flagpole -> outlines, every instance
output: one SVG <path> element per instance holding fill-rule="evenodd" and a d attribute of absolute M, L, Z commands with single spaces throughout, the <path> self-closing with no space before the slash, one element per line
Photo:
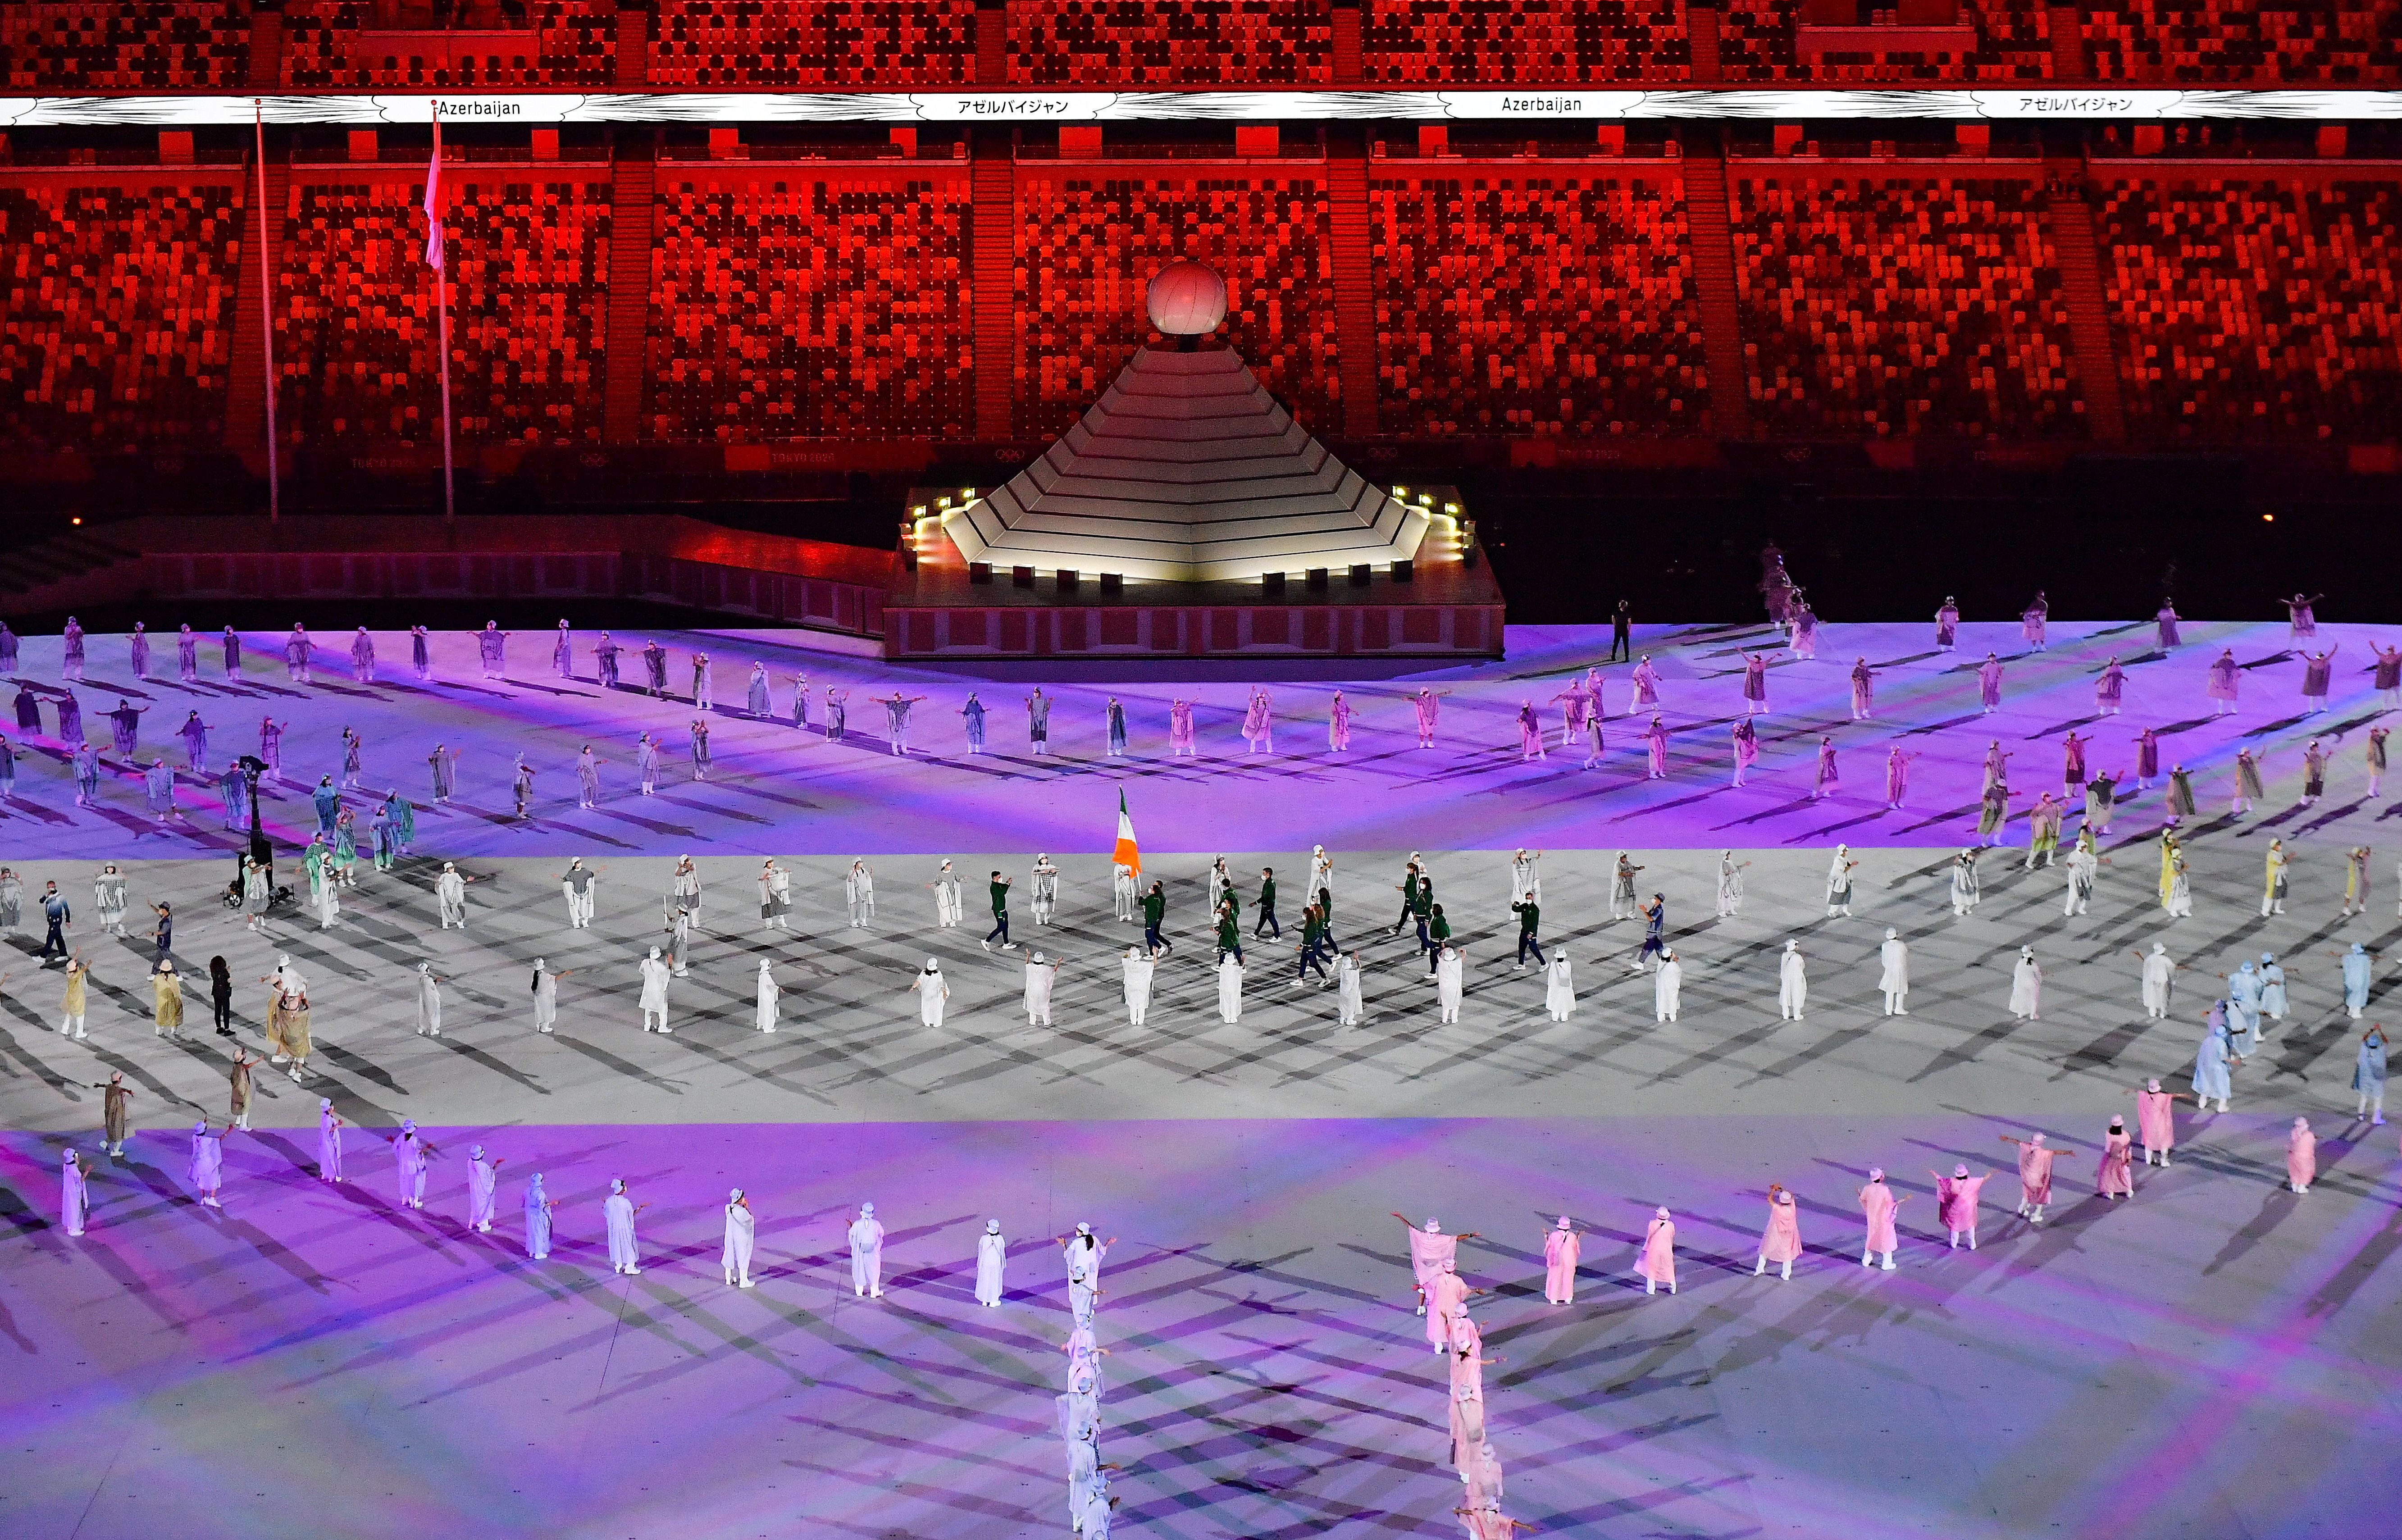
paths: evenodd
<path fill-rule="evenodd" d="M 280 524 L 280 493 L 277 449 L 276 413 L 277 382 L 272 348 L 272 276 L 268 240 L 269 232 L 262 103 L 254 98 L 258 228 L 258 250 L 261 282 L 262 345 L 265 414 L 271 527 Z"/>
<path fill-rule="evenodd" d="M 442 422 L 445 506 L 446 524 L 455 521 L 449 354 L 447 293 L 447 253 L 435 270 L 440 358 L 440 392 Z M 438 172 L 441 146 L 438 101 L 433 102 L 434 159 Z M 430 220 L 440 221 L 438 205 L 428 210 Z"/>

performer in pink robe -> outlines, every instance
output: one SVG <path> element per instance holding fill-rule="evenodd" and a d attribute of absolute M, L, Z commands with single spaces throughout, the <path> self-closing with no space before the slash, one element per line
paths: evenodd
<path fill-rule="evenodd" d="M 2138 1127 L 2147 1164 L 2168 1165 L 2174 1140 L 2174 1104 L 2183 1094 L 2163 1092 L 2159 1079 L 2151 1079 L 2144 1090 L 2138 1091 Z"/>
<path fill-rule="evenodd" d="M 1668 1209 L 1663 1206 L 1655 1209 L 1655 1215 L 1650 1221 L 1635 1272 L 1646 1281 L 1646 1295 L 1654 1294 L 1658 1286 L 1664 1283 L 1672 1296 L 1677 1292 L 1674 1249 L 1676 1228 Z"/>
<path fill-rule="evenodd" d="M 1427 1308 L 1427 1339 L 1438 1353 L 1451 1346 L 1454 1328 L 1468 1298 L 1482 1291 L 1470 1290 L 1456 1272 L 1456 1263 L 1447 1260 L 1441 1264 L 1424 1290 Z"/>
<path fill-rule="evenodd" d="M 1965 1233 L 1970 1250 L 1977 1249 L 1977 1230 L 1981 1187 L 1991 1175 L 1971 1177 L 1964 1162 L 1956 1164 L 1953 1176 L 1943 1177 L 1930 1171 L 1930 1176 L 1936 1176 L 1940 1220 L 1949 1231 L 1951 1247 L 1956 1250 Z"/>
<path fill-rule="evenodd" d="M 2239 693 L 2240 672 L 2230 648 L 2225 650 L 2209 667 L 2206 694 L 2212 703 L 2213 716 L 2234 713 Z"/>
<path fill-rule="evenodd" d="M 1661 704 L 1658 692 L 1659 676 L 1648 655 L 1639 660 L 1631 676 L 1636 696 L 1630 708 L 1629 715 L 1648 708 L 1657 708 Z"/>
<path fill-rule="evenodd" d="M 1791 1193 L 1777 1184 L 1772 1184 L 1769 1193 L 1770 1212 L 1760 1241 L 1755 1276 L 1760 1276 L 1772 1263 L 1779 1267 L 1781 1279 L 1790 1280 L 1792 1263 L 1802 1256 L 1802 1244 L 1799 1232 L 1798 1211 Z"/>
<path fill-rule="evenodd" d="M 1836 749 L 1830 736 L 1822 736 L 1817 750 L 1814 780 L 1814 800 L 1832 796 L 1839 788 L 1839 777 L 1836 760 Z"/>
<path fill-rule="evenodd" d="M 1351 724 L 1354 709 L 1346 699 L 1341 690 L 1337 688 L 1330 707 L 1329 724 L 1329 737 L 1330 750 L 1346 752 L 1350 746 Z"/>
<path fill-rule="evenodd" d="M 1531 700 L 1524 700 L 1517 717 L 1522 747 L 1522 760 L 1534 760 L 1545 758 L 1544 735 L 1538 712 Z"/>
<path fill-rule="evenodd" d="M 1938 651 L 1949 652 L 1955 646 L 1959 614 L 1953 597 L 1948 597 L 1934 617 L 1936 626 L 1935 645 Z"/>
<path fill-rule="evenodd" d="M 1666 777 L 1667 746 L 1667 733 L 1661 718 L 1655 714 L 1645 733 L 1649 754 L 1649 767 L 1647 778 L 1658 779 Z"/>
<path fill-rule="evenodd" d="M 1171 756 L 1197 756 L 1192 702 L 1176 698 L 1170 704 L 1170 736 Z"/>
<path fill-rule="evenodd" d="M 1994 714 L 1999 708 L 2003 667 L 1995 654 L 1989 653 L 1987 659 L 1978 667 L 1981 708 L 1984 714 Z"/>
<path fill-rule="evenodd" d="M 2096 1190 L 2107 1200 L 2132 1196 L 2134 1191 L 2132 1179 L 2133 1138 L 2125 1129 L 2121 1119 L 2114 1116 L 2106 1132 L 2099 1163 Z"/>
<path fill-rule="evenodd" d="M 1553 702 L 1562 705 L 1564 724 L 1561 747 L 1565 749 L 1573 746 L 1583 733 L 1588 708 L 1592 699 L 1581 684 L 1572 682 L 1568 689 L 1552 698 Z"/>
<path fill-rule="evenodd" d="M 1746 770 L 1760 758 L 1757 733 L 1748 716 L 1736 720 L 1732 728 L 1734 765 L 1732 786 L 1744 786 Z"/>
<path fill-rule="evenodd" d="M 2090 778 L 2087 764 L 2086 749 L 2091 740 L 2080 737 L 2072 728 L 2064 741 L 2064 782 L 2068 795 L 2074 797 L 2081 796 L 2083 788 Z"/>
<path fill-rule="evenodd" d="M 1896 1215 L 1899 1201 L 1885 1183 L 1882 1168 L 1871 1168 L 1868 1184 L 1860 1189 L 1858 1196 L 1866 1219 L 1866 1231 L 1861 1263 L 1863 1267 L 1875 1265 L 1885 1271 L 1895 1270 L 1894 1255 L 1898 1247 Z M 1872 1263 L 1872 1257 L 1880 1254 L 1883 1260 Z"/>
<path fill-rule="evenodd" d="M 2022 614 L 2022 637 L 2032 650 L 2044 650 L 2047 643 L 2048 601 L 2044 591 L 2039 591 Z"/>
<path fill-rule="evenodd" d="M 2307 1193 L 2316 1174 L 2315 1137 L 2306 1117 L 2298 1117 L 2289 1134 L 2286 1154 L 2286 1165 L 2291 1190 L 2298 1194 Z"/>
<path fill-rule="evenodd" d="M 2018 1164 L 2022 1192 L 2022 1202 L 2017 1212 L 2037 1225 L 2042 1222 L 2044 1206 L 2050 1201 L 2052 1168 L 2060 1150 L 2045 1144 L 2045 1134 L 2034 1133 L 2026 1141 L 2005 1135 L 2002 1139 L 2019 1146 Z"/>
<path fill-rule="evenodd" d="M 2114 715 L 2120 713 L 2126 672 L 2113 654 L 2094 684 L 2096 715 Z"/>
<path fill-rule="evenodd" d="M 1872 671 L 1862 655 L 1857 659 L 1850 673 L 1852 716 L 1855 721 L 1869 719 L 1872 715 L 1873 702 L 1873 683 Z"/>
<path fill-rule="evenodd" d="M 1411 699 L 1415 713 L 1419 748 L 1432 748 L 1438 721 L 1440 696 L 1450 692 L 1437 692 L 1429 687 L 1424 687 Z"/>
<path fill-rule="evenodd" d="M 1898 809 L 1903 806 L 1907 791 L 1910 762 L 1917 756 L 1915 752 L 1905 752 L 1898 748 L 1889 749 L 1887 769 L 1888 809 Z"/>
<path fill-rule="evenodd" d="M 1544 1249 L 1546 1269 L 1545 1292 L 1547 1302 L 1565 1305 L 1572 1302 L 1575 1274 L 1581 1253 L 1581 1240 L 1567 1216 L 1560 1216 L 1554 1229 L 1545 1235 Z"/>
<path fill-rule="evenodd" d="M 1767 710 L 1766 670 L 1769 659 L 1763 654 L 1746 654 L 1745 658 L 1745 675 L 1743 689 L 1746 714 L 1763 713 Z"/>
<path fill-rule="evenodd" d="M 2173 600 L 2164 598 L 2162 606 L 2156 613 L 2155 618 L 2158 646 L 2163 651 L 2172 650 L 2180 644 L 2179 622 L 2181 618 L 2174 610 Z"/>
<path fill-rule="evenodd" d="M 1402 1220 L 1409 1232 L 1409 1247 L 1415 1285 L 1420 1295 L 1419 1313 L 1426 1313 L 1425 1297 L 1429 1284 L 1444 1263 L 1455 1261 L 1457 1243 L 1468 1236 L 1445 1234 L 1442 1230 L 1438 1219 L 1430 1218 L 1422 1231 L 1396 1211 L 1391 1217 Z"/>
<path fill-rule="evenodd" d="M 2301 688 L 2304 715 L 2326 709 L 2326 699 L 2329 693 L 2332 659 L 2340 648 L 2340 644 L 2321 653 L 2304 654 L 2305 673 Z"/>

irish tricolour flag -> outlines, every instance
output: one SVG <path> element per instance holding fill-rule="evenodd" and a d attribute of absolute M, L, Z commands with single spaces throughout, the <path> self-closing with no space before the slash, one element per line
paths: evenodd
<path fill-rule="evenodd" d="M 1125 793 L 1122 789 L 1113 859 L 1114 862 L 1125 866 L 1139 877 L 1141 870 L 1139 848 Z"/>

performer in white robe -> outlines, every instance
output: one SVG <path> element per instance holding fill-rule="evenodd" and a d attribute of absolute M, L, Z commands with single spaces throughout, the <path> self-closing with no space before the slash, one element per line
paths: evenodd
<path fill-rule="evenodd" d="M 2100 860 L 2093 847 L 2090 833 L 2081 830 L 2078 839 L 2066 858 L 2067 889 L 2064 906 L 2064 915 L 2072 916 L 2086 914 L 2095 886 Z"/>
<path fill-rule="evenodd" d="M 63 1152 L 62 1167 L 62 1223 L 67 1235 L 76 1238 L 84 1234 L 89 1221 L 90 1203 L 87 1176 L 77 1152 L 70 1148 Z"/>
<path fill-rule="evenodd" d="M 223 1133 L 213 1133 L 209 1121 L 204 1118 L 197 1125 L 192 1135 L 186 1175 L 201 1203 L 206 1206 L 223 1208 L 218 1194 L 222 1185 Z"/>
<path fill-rule="evenodd" d="M 1088 1222 L 1078 1222 L 1073 1234 L 1061 1239 L 1072 1316 L 1079 1321 L 1090 1321 L 1099 1291 L 1102 1262 L 1114 1239 L 1105 1243 L 1096 1238 Z"/>
<path fill-rule="evenodd" d="M 936 907 L 936 922 L 939 928 L 958 928 L 962 921 L 961 888 L 951 860 L 946 859 L 941 863 L 936 879 L 931 886 L 934 893 Z"/>
<path fill-rule="evenodd" d="M 1750 862 L 1735 863 L 1731 850 L 1722 850 L 1718 875 L 1716 914 L 1719 918 L 1732 917 L 1738 913 L 1744 894 L 1744 880 L 1740 873 Z"/>
<path fill-rule="evenodd" d="M 1540 878 L 1539 865 L 1542 852 L 1531 852 L 1520 847 L 1513 856 L 1512 862 L 1512 891 L 1523 896 L 1528 896 L 1539 901 L 1540 898 Z"/>
<path fill-rule="evenodd" d="M 1437 957 L 1435 972 L 1441 1024 L 1458 1023 L 1464 992 L 1464 957 L 1456 946 L 1446 943 Z"/>
<path fill-rule="evenodd" d="M 988 1219 L 985 1231 L 978 1237 L 974 1298 L 984 1306 L 997 1308 L 1003 1299 L 1006 1245 L 998 1218 Z"/>
<path fill-rule="evenodd" d="M 764 864 L 759 879 L 763 928 L 775 930 L 789 930 L 791 879 L 790 872 L 769 858 Z"/>
<path fill-rule="evenodd" d="M 438 988 L 439 980 L 432 974 L 430 962 L 421 962 L 418 969 L 417 990 L 417 1034 L 441 1037 L 441 999 Z"/>
<path fill-rule="evenodd" d="M 1031 869 L 1031 902 L 1034 920 L 1038 925 L 1050 925 L 1057 898 L 1059 870 L 1046 854 L 1038 854 Z"/>
<path fill-rule="evenodd" d="M 1230 1025 L 1238 1023 L 1241 1011 L 1243 967 L 1232 953 L 1222 956 L 1216 966 L 1218 1004 L 1222 1023 Z"/>
<path fill-rule="evenodd" d="M 843 880 L 849 927 L 863 928 L 874 916 L 873 875 L 863 859 L 855 859 L 847 870 Z"/>
<path fill-rule="evenodd" d="M 1032 1026 L 1051 1025 L 1051 998 L 1057 973 L 1062 964 L 1056 961 L 1047 961 L 1040 951 L 1031 954 L 1026 966 L 1023 1002 Z"/>
<path fill-rule="evenodd" d="M 1832 855 L 1825 892 L 1827 916 L 1850 916 L 1855 886 L 1853 874 L 1859 863 L 1851 858 L 1847 844 L 1839 844 Z"/>
<path fill-rule="evenodd" d="M 850 1252 L 854 1296 L 880 1298 L 881 1251 L 886 1233 L 884 1227 L 875 1218 L 875 1204 L 871 1202 L 863 1204 L 859 1216 L 848 1228 L 847 1236 Z"/>
<path fill-rule="evenodd" d="M 570 869 L 561 877 L 562 893 L 566 900 L 571 928 L 588 928 L 594 915 L 595 904 L 594 884 L 597 880 L 597 872 L 585 866 L 583 858 L 572 858 Z"/>
<path fill-rule="evenodd" d="M 1908 949 L 1896 928 L 1889 928 L 1880 949 L 1882 969 L 1879 987 L 1884 998 L 1884 1015 L 1907 1015 L 1906 999 L 1910 986 Z"/>
<path fill-rule="evenodd" d="M 667 1024 L 667 996 L 670 970 L 657 947 L 653 947 L 639 966 L 641 983 L 639 1005 L 643 1031 L 669 1034 L 671 1030 Z"/>
<path fill-rule="evenodd" d="M 1804 961 L 1798 949 L 1798 942 L 1788 941 L 1779 964 L 1779 1002 L 1781 1020 L 1802 1021 L 1806 996 L 1806 980 Z"/>
<path fill-rule="evenodd" d="M 1564 948 L 1555 951 L 1545 970 L 1546 980 L 1545 1006 L 1550 1019 L 1555 1022 L 1567 1022 L 1575 1006 L 1575 995 L 1569 959 Z"/>
<path fill-rule="evenodd" d="M 764 957 L 760 962 L 756 982 L 754 1019 L 755 1029 L 762 1033 L 776 1032 L 779 1017 L 779 1001 L 782 991 L 772 976 L 771 962 Z"/>
<path fill-rule="evenodd" d="M 1125 863 L 1113 862 L 1111 868 L 1113 909 L 1113 917 L 1121 922 L 1132 922 L 1139 917 L 1139 897 L 1134 871 Z"/>
<path fill-rule="evenodd" d="M 611 1192 L 602 1203 L 609 1254 L 614 1272 L 637 1276 L 640 1272 L 634 1220 L 639 1209 L 627 1194 L 626 1184 L 622 1178 L 613 1178 Z"/>
<path fill-rule="evenodd" d="M 427 1175 L 426 1152 L 417 1134 L 417 1127 L 413 1121 L 405 1120 L 392 1142 L 395 1163 L 395 1173 L 400 1206 L 421 1211 Z"/>
<path fill-rule="evenodd" d="M 740 1188 L 731 1189 L 725 1209 L 724 1237 L 721 1259 L 725 1285 L 741 1288 L 754 1287 L 750 1269 L 754 1248 L 755 1219 Z"/>
<path fill-rule="evenodd" d="M 1955 917 L 1965 916 L 1976 907 L 1980 895 L 1974 850 L 1963 850 L 1955 859 L 1952 868 L 1950 882 L 1950 901 Z"/>
<path fill-rule="evenodd" d="M 2164 944 L 2156 942 L 2148 955 L 2138 954 L 2141 960 L 2141 993 L 2143 1005 L 2149 1019 L 2163 1020 L 2168 1017 L 2173 997 L 2173 976 L 2176 967 L 2167 955 Z"/>
<path fill-rule="evenodd" d="M 552 971 L 547 969 L 545 959 L 536 958 L 530 983 L 534 1025 L 536 1032 L 546 1034 L 554 1032 L 557 1019 L 558 982 L 573 970 Z"/>
<path fill-rule="evenodd" d="M 446 861 L 435 886 L 442 928 L 465 928 L 464 889 L 467 880 L 457 872 L 453 863 Z"/>
<path fill-rule="evenodd" d="M 950 993 L 936 958 L 930 956 L 909 988 L 918 996 L 921 1024 L 928 1027 L 939 1027 L 943 1024 L 946 1002 Z"/>
<path fill-rule="evenodd" d="M 321 1099 L 320 1116 L 319 1176 L 322 1181 L 338 1183 L 343 1180 L 341 1130 L 345 1122 L 334 1110 L 331 1099 Z"/>
<path fill-rule="evenodd" d="M 1138 1028 L 1144 1026 L 1150 1002 L 1156 965 L 1154 960 L 1140 948 L 1129 946 L 1123 960 L 1124 997 L 1131 1025 Z"/>
<path fill-rule="evenodd" d="M 1359 1025 L 1364 1013 L 1360 956 L 1356 951 L 1338 956 L 1335 970 L 1338 1024 L 1346 1027 Z"/>
<path fill-rule="evenodd" d="M 2031 946 L 2022 946 L 2013 970 L 2009 1005 L 2014 1018 L 2021 1020 L 2038 1020 L 2042 975 Z"/>
<path fill-rule="evenodd" d="M 1661 964 L 1654 975 L 1655 1022 L 1673 1024 L 1677 1022 L 1680 1005 L 1682 968 L 1675 950 L 1663 951 Z"/>
<path fill-rule="evenodd" d="M 488 1159 L 484 1147 L 477 1144 L 471 1147 L 468 1177 L 469 1210 L 467 1219 L 468 1227 L 478 1233 L 489 1233 L 492 1227 L 496 1203 L 497 1169 L 504 1158 Z"/>
<path fill-rule="evenodd" d="M 556 1206 L 556 1201 L 548 1198 L 545 1189 L 543 1173 L 534 1173 L 531 1179 L 523 1200 L 526 1243 L 529 1258 L 538 1260 L 547 1258 L 550 1254 L 552 1236 L 552 1211 Z"/>

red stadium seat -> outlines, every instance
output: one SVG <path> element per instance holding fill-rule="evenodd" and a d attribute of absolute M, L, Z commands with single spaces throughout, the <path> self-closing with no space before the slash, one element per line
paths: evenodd
<path fill-rule="evenodd" d="M 1388 85 L 1444 83 L 1581 83 L 1681 77 L 1691 67 L 1683 0 L 1371 0 L 1363 8 L 1362 75 L 1371 82 Z"/>
<path fill-rule="evenodd" d="M 1706 431 L 1708 395 L 1679 176 L 1657 175 L 1528 172 L 1375 179 L 1370 191 L 1381 424 L 1385 431 L 1430 435 L 1614 434 Z"/>
<path fill-rule="evenodd" d="M 1332 81 L 1332 15 L 1325 0 L 1013 0 L 1008 7 L 1011 82 L 1033 85 L 1193 87 L 1226 84 L 1322 86 Z"/>
<path fill-rule="evenodd" d="M 250 6 L 238 0 L 122 0 L 114 4 L 13 4 L 0 9 L 0 66 L 9 90 L 27 92 L 113 92 L 209 90 L 241 87 L 247 79 L 250 45 Z"/>
<path fill-rule="evenodd" d="M 222 433 L 242 238 L 242 186 L 237 173 L 214 186 L 63 187 L 48 182 L 0 186 L 0 308 L 9 322 L 0 332 L 0 432 L 15 446 L 110 451 L 131 447 L 168 447 L 212 439 Z"/>
<path fill-rule="evenodd" d="M 2337 4 L 2301 5 L 2299 0 L 2193 3 L 2172 0 L 2094 0 L 2083 9 L 2085 45 L 2096 78 L 2171 85 L 2390 84 L 2402 76 L 2402 7 L 2392 0 L 2349 0 Z"/>
<path fill-rule="evenodd" d="M 965 232 L 972 198 L 965 179 L 910 181 L 762 172 L 757 178 L 670 179 L 664 167 L 657 202 L 643 433 L 652 439 L 729 443 L 821 435 L 964 437 L 973 426 L 972 304 L 966 286 Z"/>
<path fill-rule="evenodd" d="M 447 243 L 453 284 L 451 386 L 454 433 L 462 440 L 549 444 L 598 442 L 602 418 L 602 353 L 611 199 L 605 181 L 537 180 L 531 167 L 472 170 L 462 166 L 452 188 Z M 440 420 L 435 300 L 423 254 L 422 182 L 389 181 L 348 186 L 296 182 L 290 195 L 276 312 L 279 430 L 293 444 L 348 439 L 435 440 Z"/>
<path fill-rule="evenodd" d="M 1815 60 L 1803 57 L 1798 29 L 1807 15 L 1807 0 L 1727 0 L 1720 29 L 1720 62 L 1724 80 L 1730 84 L 1811 82 L 1835 87 L 1883 84 L 2002 83 L 2041 81 L 2052 75 L 2048 10 L 2042 0 L 1960 0 L 1958 21 L 1972 30 L 1972 40 L 1957 51 L 1910 45 L 1909 29 L 1897 29 L 1894 48 L 1824 53 Z"/>
<path fill-rule="evenodd" d="M 1744 172 L 1731 183 L 1731 221 L 1752 414 L 1774 433 L 1834 438 L 1910 434 L 2037 437 L 2081 433 L 2081 400 L 2059 268 L 2040 222 L 2040 188 L 2022 181 Z"/>
<path fill-rule="evenodd" d="M 694 0 L 657 7 L 653 16 L 649 72 L 652 86 L 676 89 L 738 90 L 842 86 L 904 89 L 914 86 L 956 86 L 973 81 L 975 0 Z"/>
<path fill-rule="evenodd" d="M 2402 246 L 2393 224 L 2402 206 L 2393 184 L 2346 183 L 2306 188 L 2268 176 L 2240 178 L 2123 177 L 2111 187 L 2100 222 L 2105 298 L 2120 341 L 2122 391 L 2131 432 L 2208 441 L 2393 437 L 2392 406 L 2402 380 L 2396 356 L 2397 317 L 2402 317 Z"/>

